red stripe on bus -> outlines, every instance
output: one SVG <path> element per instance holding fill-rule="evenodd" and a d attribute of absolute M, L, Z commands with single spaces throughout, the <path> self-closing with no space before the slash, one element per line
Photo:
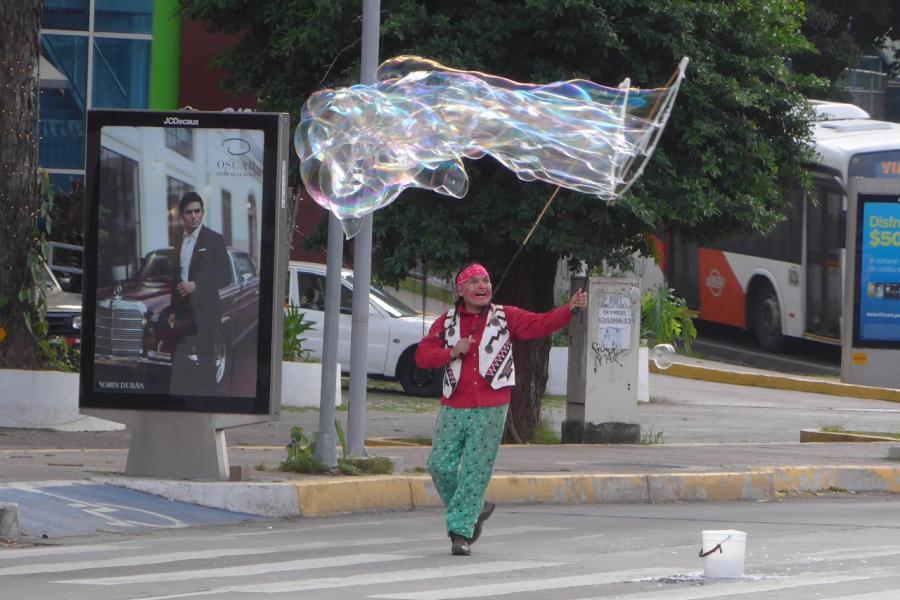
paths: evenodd
<path fill-rule="evenodd" d="M 744 292 L 739 282 L 722 251 L 703 248 L 698 248 L 698 266 L 700 289 L 700 317 L 705 320 L 745 328 L 746 324 L 745 299 Z"/>

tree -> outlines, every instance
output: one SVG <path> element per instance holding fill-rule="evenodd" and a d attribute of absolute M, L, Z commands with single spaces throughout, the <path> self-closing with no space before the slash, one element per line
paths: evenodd
<path fill-rule="evenodd" d="M 900 33 L 900 4 L 894 0 L 869 0 L 865 2 L 848 2 L 844 0 L 808 0 L 808 16 L 801 30 L 814 45 L 814 50 L 798 53 L 791 58 L 797 71 L 824 77 L 833 83 L 844 69 L 856 67 L 862 54 L 884 49 L 892 35 L 895 39 Z M 890 67 L 895 74 L 900 70 L 900 57 Z"/>
<path fill-rule="evenodd" d="M 36 115 L 36 69 L 39 53 L 39 32 L 42 1 L 38 0 L 19 0 L 0 3 L 0 137 L 0 171 L 3 175 L 0 181 L 0 307 L 0 366 L 12 368 L 38 368 L 42 362 L 37 340 L 27 325 L 34 314 L 33 291 L 34 231 L 39 209 L 36 149 L 33 126 Z"/>
<path fill-rule="evenodd" d="M 547 82 L 579 77 L 613 86 L 628 75 L 635 86 L 654 87 L 666 82 L 682 55 L 693 60 L 670 124 L 645 174 L 628 195 L 613 205 L 574 192 L 561 192 L 496 294 L 496 301 L 542 312 L 553 306 L 552 284 L 558 260 L 625 263 L 635 250 L 648 251 L 646 234 L 662 226 L 699 242 L 750 229 L 766 231 L 781 219 L 787 205 L 781 191 L 805 177 L 809 116 L 801 107 L 800 87 L 815 81 L 795 75 L 785 65 L 783 57 L 811 48 L 799 32 L 805 9 L 801 0 L 603 0 L 458 0 L 454 2 L 383 0 L 381 57 L 417 53 L 456 68 L 489 72 L 522 81 Z M 296 112 L 305 98 L 317 88 L 355 83 L 358 79 L 359 3 L 346 0 L 182 0 L 187 14 L 221 30 L 247 32 L 242 42 L 218 63 L 232 73 L 227 82 L 237 91 L 256 90 L 266 108 Z M 373 270 L 383 281 L 395 282 L 420 263 L 431 273 L 451 273 L 466 260 L 481 260 L 497 278 L 505 269 L 551 193 L 550 185 L 523 182 L 489 158 L 465 163 L 471 183 L 467 197 L 457 200 L 410 189 L 389 207 L 376 213 Z M 528 440 L 540 418 L 540 400 L 546 386 L 549 339 L 514 345 L 518 385 L 514 393 L 507 439 Z"/>

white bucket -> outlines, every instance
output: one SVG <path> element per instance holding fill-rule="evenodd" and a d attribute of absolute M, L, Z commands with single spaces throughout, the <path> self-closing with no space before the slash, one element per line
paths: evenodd
<path fill-rule="evenodd" d="M 703 558 L 704 574 L 706 578 L 728 578 L 733 579 L 743 577 L 743 571 L 747 533 L 736 530 L 703 530 L 702 535 L 702 547 L 699 556 Z"/>

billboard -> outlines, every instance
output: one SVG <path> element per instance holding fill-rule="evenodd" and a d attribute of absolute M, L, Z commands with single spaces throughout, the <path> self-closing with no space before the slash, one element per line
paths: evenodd
<path fill-rule="evenodd" d="M 272 333 L 280 330 L 281 297 L 275 292 L 284 287 L 280 265 L 283 258 L 284 186 L 287 164 L 287 114 L 93 110 L 88 112 L 85 249 L 80 407 L 93 408 L 182 411 L 242 414 L 272 414 L 275 405 L 273 383 L 279 381 L 281 340 Z"/>
<path fill-rule="evenodd" d="M 857 236 L 854 326 L 854 347 L 900 347 L 900 198 L 894 195 L 860 193 L 857 202 L 857 222 L 859 231 Z"/>

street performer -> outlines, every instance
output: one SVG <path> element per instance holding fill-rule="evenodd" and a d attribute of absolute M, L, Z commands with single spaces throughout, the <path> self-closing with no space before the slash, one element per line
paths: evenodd
<path fill-rule="evenodd" d="M 586 306 L 587 297 L 583 289 L 575 293 L 567 304 L 545 313 L 534 313 L 516 307 L 491 304 L 492 288 L 487 269 L 473 262 L 460 271 L 456 279 L 457 299 L 454 306 L 439 317 L 419 344 L 415 357 L 417 366 L 427 369 L 445 367 L 440 411 L 436 421 L 432 447 L 427 464 L 435 486 L 446 508 L 445 519 L 453 555 L 471 555 L 470 545 L 480 537 L 483 524 L 495 509 L 493 503 L 484 500 L 499 448 L 515 378 L 512 347 L 512 340 L 527 340 L 545 337 L 567 325 L 576 311 Z"/>

